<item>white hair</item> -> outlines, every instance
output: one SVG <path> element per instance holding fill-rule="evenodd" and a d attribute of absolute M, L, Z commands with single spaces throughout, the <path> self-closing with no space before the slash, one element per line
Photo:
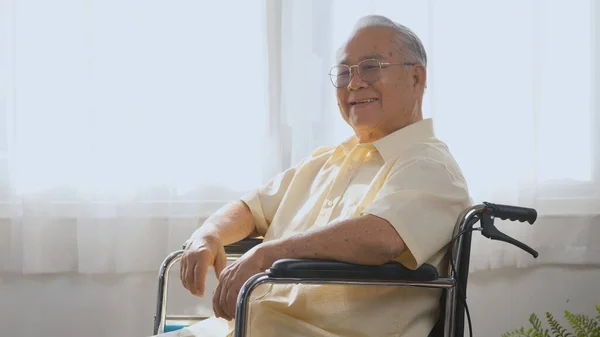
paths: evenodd
<path fill-rule="evenodd" d="M 427 67 L 427 55 L 424 47 L 420 39 L 412 30 L 405 26 L 395 22 L 384 16 L 380 15 L 368 15 L 359 19 L 354 27 L 351 37 L 359 30 L 370 27 L 384 27 L 394 30 L 399 49 L 407 59 L 406 62 L 416 62 L 420 63 L 425 67 Z"/>

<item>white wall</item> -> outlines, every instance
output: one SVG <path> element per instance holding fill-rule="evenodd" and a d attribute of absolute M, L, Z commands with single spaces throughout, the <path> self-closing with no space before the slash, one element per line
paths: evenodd
<path fill-rule="evenodd" d="M 24 277 L 4 274 L 0 275 L 0 336 L 23 337 L 43 336 L 130 337 L 143 337 L 151 334 L 155 307 L 157 274 L 148 273 L 135 275 L 105 276 L 57 275 Z M 528 270 L 508 269 L 472 274 L 469 281 L 468 301 L 474 325 L 474 336 L 497 337 L 507 330 L 526 324 L 530 313 L 535 312 L 542 316 L 548 311 L 561 318 L 564 310 L 595 314 L 594 306 L 600 303 L 600 266 L 579 267 L 557 266 L 545 266 Z M 173 278 L 170 308 L 177 309 L 170 313 L 183 314 L 195 312 L 208 313 L 210 299 L 199 300 L 185 293 L 177 280 Z M 214 288 L 215 280 L 212 276 L 209 281 L 209 294 Z M 173 268 L 173 276 L 177 276 L 177 268 Z"/>
<path fill-rule="evenodd" d="M 544 266 L 530 269 L 508 269 L 479 272 L 469 276 L 468 303 L 474 327 L 474 336 L 499 336 L 506 331 L 522 326 L 529 327 L 528 318 L 534 311 L 545 323 L 545 312 L 549 312 L 561 322 L 565 324 L 563 317 L 564 309 L 577 313 L 584 313 L 596 315 L 595 305 L 600 305 L 600 266 L 575 267 L 571 266 Z"/>

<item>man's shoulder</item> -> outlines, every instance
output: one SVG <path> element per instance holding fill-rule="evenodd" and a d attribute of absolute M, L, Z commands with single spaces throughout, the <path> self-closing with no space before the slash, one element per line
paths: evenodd
<path fill-rule="evenodd" d="M 438 138 L 433 137 L 424 141 L 413 144 L 405 153 L 401 158 L 409 160 L 412 159 L 419 159 L 437 161 L 454 161 L 454 158 L 447 144 Z"/>
<path fill-rule="evenodd" d="M 459 164 L 447 144 L 438 138 L 432 137 L 425 141 L 415 143 L 402 154 L 395 163 L 394 166 L 402 166 L 409 163 L 417 161 L 419 162 L 430 163 L 433 165 L 439 165 L 445 168 L 446 171 L 457 178 L 464 180 L 463 174 Z"/>
<path fill-rule="evenodd" d="M 422 188 L 433 193 L 443 193 L 447 195 L 454 195 L 470 202 L 469 190 L 468 183 L 457 161 L 446 144 L 438 139 L 433 138 L 424 142 L 420 142 L 413 145 L 392 163 L 388 177 L 393 183 L 400 184 L 404 188 L 408 185 L 416 189 Z"/>

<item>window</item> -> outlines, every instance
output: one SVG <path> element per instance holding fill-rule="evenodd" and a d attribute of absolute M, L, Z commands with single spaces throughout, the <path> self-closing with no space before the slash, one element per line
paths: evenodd
<path fill-rule="evenodd" d="M 323 4 L 317 1 L 289 1 L 284 7 L 294 19 L 292 25 L 294 29 L 287 32 L 284 47 L 293 49 L 299 59 L 319 60 L 311 64 L 310 71 L 323 74 L 317 81 L 313 76 L 302 85 L 303 76 L 292 79 L 295 87 L 302 87 L 302 95 L 308 95 L 321 104 L 312 109 L 322 113 L 320 123 L 328 125 L 321 128 L 335 130 L 319 140 L 323 144 L 335 144 L 353 133 L 339 115 L 335 93 L 326 76 L 328 70 L 335 62 L 336 51 L 344 43 L 357 19 L 366 14 L 382 14 L 411 28 L 421 39 L 428 53 L 428 86 L 423 104 L 424 116 L 434 118 L 437 135 L 448 144 L 467 177 L 475 201 L 495 201 L 540 207 L 545 212 L 554 212 L 558 209 L 548 203 L 560 200 L 589 200 L 578 205 L 592 212 L 600 199 L 599 171 L 600 113 L 594 100 L 598 89 L 598 38 L 597 5 L 590 0 L 576 2 L 519 0 L 483 2 L 475 1 L 448 2 L 440 1 L 421 1 L 417 2 L 372 0 L 368 1 L 333 1 Z"/>
<path fill-rule="evenodd" d="M 118 1 L 52 2 L 26 0 L 13 2 L 13 42 L 6 42 L 12 74 L 7 79 L 11 94 L 6 98 L 10 104 L 4 117 L 11 117 L 3 130 L 5 139 L 10 139 L 11 181 L 19 195 L 30 195 L 64 187 L 96 197 L 139 198 L 178 198 L 187 193 L 204 194 L 202 198 L 231 197 L 256 186 L 263 178 L 268 116 L 268 88 L 265 13 L 260 1 L 213 1 L 207 11 L 206 4 L 194 1 L 163 2 L 159 1 Z"/>
<path fill-rule="evenodd" d="M 596 162 L 599 149 L 597 143 L 600 126 L 594 92 L 598 88 L 597 56 L 598 43 L 593 40 L 597 35 L 593 32 L 597 27 L 592 12 L 594 2 L 582 1 L 570 3 L 555 1 L 536 3 L 535 21 L 538 26 L 535 31 L 536 39 L 536 58 L 540 61 L 534 64 L 534 71 L 539 75 L 535 88 L 537 96 L 536 106 L 539 123 L 537 131 L 537 144 L 539 153 L 538 172 L 538 183 L 547 186 L 546 191 L 550 195 L 560 196 L 559 188 L 564 188 L 578 196 L 584 196 L 594 190 L 589 187 L 597 184 L 600 172 Z"/>

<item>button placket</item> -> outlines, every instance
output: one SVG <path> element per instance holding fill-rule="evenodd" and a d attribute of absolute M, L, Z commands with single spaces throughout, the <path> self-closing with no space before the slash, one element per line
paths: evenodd
<path fill-rule="evenodd" d="M 364 147 L 353 149 L 338 172 L 338 176 L 334 180 L 318 217 L 318 223 L 326 223 L 329 221 L 338 201 L 345 192 L 365 157 L 369 153 L 369 149 Z"/>

